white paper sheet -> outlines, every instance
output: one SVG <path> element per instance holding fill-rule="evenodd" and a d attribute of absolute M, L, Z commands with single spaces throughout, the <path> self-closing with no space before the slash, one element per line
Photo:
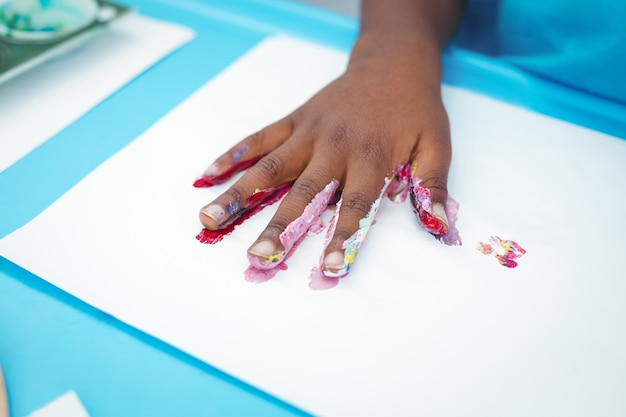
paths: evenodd
<path fill-rule="evenodd" d="M 307 286 L 310 268 L 317 264 L 323 241 L 322 235 L 307 239 L 288 262 L 289 268 L 264 285 L 245 282 L 246 250 L 270 218 L 273 208 L 263 211 L 215 246 L 202 245 L 193 238 L 200 229 L 197 210 L 227 188 L 193 189 L 190 183 L 228 145 L 293 109 L 344 69 L 346 55 L 288 38 L 278 37 L 263 42 L 103 165 L 26 226 L 0 241 L 0 254 L 89 303 L 229 373 L 319 416 L 527 416 L 620 416 L 626 414 L 626 333 L 624 329 L 626 282 L 623 278 L 621 239 L 626 233 L 626 142 L 458 89 L 445 87 L 445 99 L 451 119 L 455 156 L 450 175 L 450 192 L 461 204 L 458 226 L 465 245 L 445 247 L 421 229 L 409 206 L 385 202 L 350 275 L 329 291 L 313 291 Z M 494 235 L 518 241 L 527 251 L 516 269 L 507 269 L 475 249 L 476 242 Z"/>
<path fill-rule="evenodd" d="M 27 417 L 89 417 L 88 414 L 80 400 L 74 391 L 69 391 L 41 408 L 28 415 Z"/>
<path fill-rule="evenodd" d="M 123 18 L 75 49 L 0 85 L 0 171 L 2 171 L 85 113 L 94 106 L 162 58 L 191 39 L 193 35 L 192 30 L 182 26 L 138 15 L 132 14 Z"/>

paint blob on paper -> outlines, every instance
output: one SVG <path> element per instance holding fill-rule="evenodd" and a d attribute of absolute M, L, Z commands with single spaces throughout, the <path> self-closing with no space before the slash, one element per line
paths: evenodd
<path fill-rule="evenodd" d="M 339 276 L 335 276 L 331 277 L 325 275 L 319 267 L 316 267 L 312 269 L 310 276 L 309 287 L 314 290 L 325 290 L 330 289 L 338 285 L 340 278 Z"/>
<path fill-rule="evenodd" d="M 514 268 L 518 266 L 517 259 L 521 258 L 527 251 L 516 242 L 511 240 L 503 240 L 496 236 L 492 236 L 487 243 L 480 241 L 477 244 L 477 250 L 486 255 L 491 255 L 503 266 L 510 268 Z"/>
<path fill-rule="evenodd" d="M 262 283 L 268 281 L 274 277 L 279 271 L 283 271 L 288 269 L 287 264 L 283 261 L 274 268 L 270 269 L 264 269 L 256 268 L 250 265 L 244 272 L 244 277 L 246 281 L 256 283 Z"/>
<path fill-rule="evenodd" d="M 235 227 L 242 223 L 246 220 L 266 207 L 273 204 L 278 201 L 290 190 L 292 183 L 284 183 L 277 187 L 259 190 L 246 199 L 247 206 L 242 208 L 239 202 L 229 203 L 225 209 L 229 216 L 224 222 L 220 224 L 220 229 L 216 230 L 202 229 L 196 237 L 201 243 L 214 244 L 222 240 L 224 236 L 232 233 Z"/>

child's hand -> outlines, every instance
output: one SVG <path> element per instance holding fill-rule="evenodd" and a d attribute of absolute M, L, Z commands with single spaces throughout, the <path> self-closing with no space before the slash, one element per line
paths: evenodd
<path fill-rule="evenodd" d="M 298 219 L 315 196 L 334 180 L 338 180 L 342 201 L 334 234 L 325 251 L 322 270 L 326 276 L 344 275 L 358 247 L 349 256 L 342 246 L 359 228 L 359 221 L 368 215 L 386 180 L 401 166 L 414 162 L 417 169 L 413 176 L 421 179 L 419 186 L 429 188 L 432 205 L 418 209 L 420 219 L 428 229 L 441 233 L 449 228 L 446 214 L 447 178 L 451 155 L 448 119 L 440 98 L 441 66 L 440 51 L 451 37 L 462 14 L 464 0 L 363 0 L 360 32 L 346 72 L 291 114 L 243 140 L 219 158 L 205 173 L 206 183 L 220 183 L 236 170 L 253 165 L 231 188 L 201 210 L 200 219 L 208 230 L 228 228 L 238 216 L 245 215 L 250 196 L 257 190 L 275 187 L 296 180 L 268 225 L 248 251 L 253 261 L 264 265 L 282 257 L 285 249 L 279 237 L 289 224 Z M 272 198 L 276 198 L 281 189 L 272 191 Z"/>
<path fill-rule="evenodd" d="M 430 189 L 433 203 L 432 213 L 448 226 L 444 208 L 447 196 L 446 183 L 451 154 L 448 120 L 440 96 L 439 68 L 423 64 L 418 56 L 375 47 L 376 53 L 354 53 L 346 72 L 291 114 L 244 139 L 218 158 L 204 174 L 208 183 L 236 166 L 244 167 L 258 159 L 239 180 L 215 200 L 200 210 L 200 220 L 207 229 L 214 230 L 227 226 L 245 209 L 248 197 L 257 190 L 271 188 L 295 179 L 293 186 L 282 202 L 269 224 L 248 250 L 251 255 L 267 262 L 285 250 L 278 237 L 289 224 L 300 216 L 308 203 L 334 179 L 339 181 L 342 203 L 334 235 L 327 248 L 322 270 L 330 275 L 345 269 L 343 244 L 359 227 L 359 221 L 367 215 L 374 201 L 378 198 L 385 181 L 400 165 L 415 162 L 417 167 L 416 176 L 422 179 L 421 185 Z"/>

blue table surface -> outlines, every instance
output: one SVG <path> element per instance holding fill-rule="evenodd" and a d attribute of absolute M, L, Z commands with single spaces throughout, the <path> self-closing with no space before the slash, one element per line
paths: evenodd
<path fill-rule="evenodd" d="M 0 257 L 0 362 L 4 370 L 12 416 L 24 416 L 70 390 L 75 391 L 92 417 L 113 416 L 301 416 L 307 413 L 186 354 L 82 302 Z M 0 238 L 27 223 L 106 159 L 125 146 L 166 113 L 237 58 L 267 36 L 278 33 L 289 34 L 348 52 L 357 34 L 358 21 L 328 11 L 283 0 L 128 0 L 128 4 L 135 7 L 144 15 L 180 23 L 195 29 L 196 38 L 151 68 L 42 145 L 0 174 Z M 626 108 L 620 104 L 593 97 L 526 75 L 501 62 L 470 51 L 451 47 L 444 53 L 444 82 L 465 87 L 626 139 Z"/>

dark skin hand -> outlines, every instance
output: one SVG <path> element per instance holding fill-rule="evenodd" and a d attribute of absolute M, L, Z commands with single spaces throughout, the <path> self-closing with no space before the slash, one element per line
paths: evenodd
<path fill-rule="evenodd" d="M 451 156 L 449 124 L 441 98 L 441 50 L 452 36 L 462 13 L 463 0 L 363 0 L 361 29 L 345 73 L 327 86 L 291 114 L 244 139 L 218 158 L 205 173 L 207 179 L 224 173 L 240 158 L 246 160 L 265 155 L 225 192 L 201 210 L 200 221 L 208 230 L 216 230 L 226 222 L 229 215 L 227 206 L 235 201 L 244 206 L 247 198 L 259 189 L 271 188 L 295 178 L 294 184 L 279 206 L 273 218 L 247 252 L 263 260 L 283 250 L 279 236 L 290 223 L 299 217 L 312 198 L 334 179 L 339 180 L 343 201 L 335 233 L 326 250 L 322 271 L 336 272 L 344 266 L 343 243 L 359 228 L 359 220 L 365 217 L 380 193 L 385 181 L 402 165 L 415 162 L 417 169 L 415 175 L 422 179 L 421 185 L 430 189 L 433 203 L 433 214 L 448 227 L 444 208 L 447 197 L 447 179 Z"/>

